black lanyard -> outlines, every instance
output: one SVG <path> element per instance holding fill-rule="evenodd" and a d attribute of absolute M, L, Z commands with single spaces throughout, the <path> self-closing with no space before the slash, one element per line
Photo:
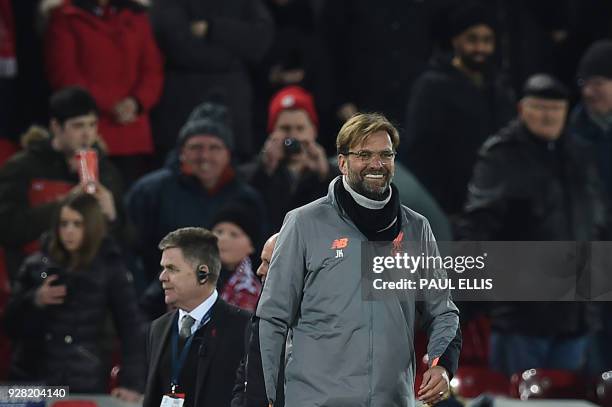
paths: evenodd
<path fill-rule="evenodd" d="M 172 332 L 172 357 L 171 392 L 174 394 L 179 383 L 179 376 L 191 347 L 195 333 L 190 335 L 185 344 L 179 356 L 178 353 L 178 342 L 179 330 L 177 320 L 178 322 L 178 311 L 177 316 L 174 322 L 175 329 Z M 211 318 L 212 306 L 211 309 L 205 314 L 197 328 L 196 331 L 209 322 Z"/>

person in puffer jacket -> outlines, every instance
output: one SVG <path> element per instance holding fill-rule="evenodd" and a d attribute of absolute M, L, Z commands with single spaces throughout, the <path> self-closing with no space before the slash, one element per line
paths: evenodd
<path fill-rule="evenodd" d="M 126 401 L 139 401 L 144 383 L 144 327 L 138 308 L 131 275 L 124 265 L 118 247 L 106 236 L 106 221 L 94 196 L 87 194 L 71 195 L 60 208 L 54 220 L 55 224 L 41 251 L 35 253 L 26 259 L 14 284 L 5 315 L 6 330 L 15 345 L 9 376 L 10 381 L 37 382 L 52 386 L 69 386 L 72 393 L 107 393 L 112 359 L 113 338 L 109 323 L 109 312 L 121 340 L 122 355 L 119 385 L 112 394 Z"/>
<path fill-rule="evenodd" d="M 287 332 L 291 328 L 293 345 L 291 354 L 285 368 L 285 405 L 294 407 L 309 406 L 338 406 L 413 407 L 417 398 L 429 404 L 445 399 L 449 388 L 448 377 L 456 368 L 456 362 L 442 357 L 458 334 L 459 316 L 448 290 L 427 291 L 419 302 L 410 291 L 386 301 L 365 301 L 362 296 L 361 251 L 363 242 L 379 242 L 416 243 L 426 255 L 436 255 L 438 250 L 428 222 L 424 217 L 400 204 L 397 188 L 391 183 L 394 172 L 394 160 L 399 138 L 397 130 L 381 114 L 358 114 L 347 121 L 339 132 L 336 143 L 341 175 L 331 182 L 326 196 L 288 213 L 280 232 L 272 257 L 269 271 L 258 307 L 260 349 L 268 403 L 275 405 L 276 388 Z M 421 325 L 427 326 L 429 366 L 423 377 L 423 384 L 415 396 L 413 389 L 415 368 L 414 343 L 415 317 L 418 313 Z M 445 270 L 433 270 L 437 276 L 445 277 Z"/>

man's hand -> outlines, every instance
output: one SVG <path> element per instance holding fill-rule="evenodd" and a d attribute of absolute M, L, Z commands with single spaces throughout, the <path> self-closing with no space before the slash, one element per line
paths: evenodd
<path fill-rule="evenodd" d="M 123 99 L 116 104 L 113 109 L 115 115 L 115 119 L 118 123 L 123 124 L 131 123 L 136 120 L 138 112 L 138 102 L 132 97 L 128 97 Z"/>
<path fill-rule="evenodd" d="M 203 20 L 199 20 L 201 21 L 195 21 L 191 23 L 191 29 L 192 35 L 199 38 L 203 38 L 207 36 L 209 26 L 207 21 Z"/>
<path fill-rule="evenodd" d="M 304 146 L 307 157 L 306 164 L 308 169 L 318 174 L 320 180 L 325 180 L 329 173 L 329 165 L 324 148 L 319 144 L 315 142 L 311 142 Z"/>
<path fill-rule="evenodd" d="M 48 305 L 58 305 L 63 303 L 67 292 L 66 285 L 51 285 L 51 283 L 59 278 L 59 276 L 54 274 L 47 277 L 44 281 L 42 285 L 36 290 L 34 298 L 35 305 L 39 307 L 44 307 Z"/>
<path fill-rule="evenodd" d="M 105 187 L 101 183 L 97 182 L 95 184 L 95 191 L 94 195 L 96 198 L 100 206 L 103 213 L 109 221 L 113 222 L 116 218 L 116 210 L 112 193 Z"/>
<path fill-rule="evenodd" d="M 132 402 L 136 403 L 141 401 L 143 397 L 141 393 L 122 387 L 117 387 L 110 392 L 112 396 L 124 401 L 128 402 Z"/>
<path fill-rule="evenodd" d="M 416 398 L 424 403 L 431 405 L 435 404 L 447 398 L 450 391 L 449 379 L 447 371 L 442 366 L 435 366 L 428 369 L 423 375 L 423 379 Z"/>
<path fill-rule="evenodd" d="M 267 174 L 272 175 L 276 170 L 279 164 L 284 158 L 284 137 L 282 132 L 273 132 L 265 141 L 262 151 L 262 163 Z"/>

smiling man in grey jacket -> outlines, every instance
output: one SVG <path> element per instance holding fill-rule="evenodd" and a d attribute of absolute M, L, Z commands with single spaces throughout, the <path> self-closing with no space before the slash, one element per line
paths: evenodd
<path fill-rule="evenodd" d="M 429 254 L 437 254 L 437 248 L 427 220 L 399 203 L 398 192 L 392 183 L 395 153 L 399 140 L 398 132 L 383 116 L 376 114 L 359 114 L 347 121 L 340 131 L 336 141 L 341 175 L 331 182 L 327 196 L 288 213 L 279 236 L 257 312 L 260 322 L 260 345 L 266 389 L 269 401 L 273 406 L 279 368 L 287 330 L 293 330 L 293 350 L 285 371 L 285 405 L 293 407 L 312 406 L 340 407 L 345 406 L 407 407 L 415 405 L 415 397 L 427 403 L 436 403 L 446 396 L 448 389 L 448 377 L 456 367 L 456 362 L 445 365 L 442 361 L 445 352 L 458 334 L 459 316 L 448 291 L 427 294 L 418 303 L 411 294 L 384 301 L 365 301 L 362 296 L 361 241 L 401 241 L 404 236 L 417 237 L 419 246 Z M 417 395 L 413 394 L 415 363 L 414 348 L 414 326 L 417 313 L 422 326 L 428 326 L 430 367 L 424 374 L 423 383 Z"/>

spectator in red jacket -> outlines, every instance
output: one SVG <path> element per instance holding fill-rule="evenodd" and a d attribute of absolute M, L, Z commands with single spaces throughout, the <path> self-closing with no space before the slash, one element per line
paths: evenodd
<path fill-rule="evenodd" d="M 162 89 L 163 71 L 161 55 L 155 43 L 148 17 L 143 6 L 132 0 L 62 0 L 56 6 L 43 4 L 43 9 L 48 10 L 49 18 L 45 34 L 45 49 L 46 67 L 50 84 L 55 90 L 70 85 L 79 85 L 87 89 L 93 96 L 100 110 L 100 132 L 108 147 L 109 153 L 128 181 L 128 183 L 147 171 L 145 156 L 154 152 L 148 114 L 150 109 L 157 103 Z"/>

